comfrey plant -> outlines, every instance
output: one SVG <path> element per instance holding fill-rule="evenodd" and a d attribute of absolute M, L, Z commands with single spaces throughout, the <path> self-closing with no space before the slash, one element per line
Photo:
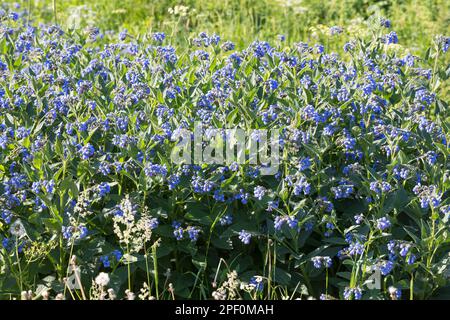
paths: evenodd
<path fill-rule="evenodd" d="M 173 299 L 177 298 L 226 299 L 268 299 L 309 297 L 319 299 L 419 299 L 443 297 L 449 285 L 449 193 L 450 189 L 448 75 L 445 65 L 450 38 L 439 35 L 424 58 L 401 46 L 401 40 L 385 19 L 376 20 L 371 37 L 350 39 L 340 52 L 331 52 L 328 45 L 301 42 L 289 48 L 257 40 L 241 51 L 215 34 L 200 33 L 185 51 L 170 45 L 171 39 L 160 32 L 136 38 L 124 31 L 111 42 L 97 29 L 66 33 L 57 26 L 27 24 L 26 17 L 5 8 L 0 15 L 0 297 L 59 299 Z M 334 26 L 329 30 L 330 44 L 338 37 L 349 37 L 344 28 Z M 175 152 L 188 145 L 203 158 L 193 159 Z M 239 129 L 246 133 L 246 140 L 239 139 Z M 279 155 L 275 164 L 269 153 Z"/>

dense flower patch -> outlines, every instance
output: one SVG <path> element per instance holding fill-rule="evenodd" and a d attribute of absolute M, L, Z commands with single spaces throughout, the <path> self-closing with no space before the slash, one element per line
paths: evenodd
<path fill-rule="evenodd" d="M 3 298 L 36 296 L 64 298 L 132 298 L 140 292 L 140 298 L 297 298 L 310 296 L 323 299 L 426 298 L 443 296 L 449 292 L 449 213 L 449 110 L 445 98 L 448 73 L 440 61 L 449 48 L 449 38 L 439 36 L 425 58 L 419 58 L 395 46 L 399 39 L 387 20 L 381 19 L 373 31 L 373 39 L 352 39 L 344 46 L 342 55 L 327 51 L 323 45 L 301 42 L 290 48 L 283 46 L 283 36 L 276 45 L 257 40 L 244 51 L 235 51 L 234 44 L 215 35 L 200 34 L 186 51 L 173 49 L 163 33 L 155 33 L 138 39 L 122 31 L 114 43 L 98 43 L 103 34 L 97 29 L 66 33 L 56 26 L 26 26 L 26 18 L 12 12 L 0 11 L 0 240 L 0 294 Z M 173 164 L 170 157 L 181 129 L 193 129 L 195 121 L 199 121 L 207 138 L 211 128 L 279 129 L 282 159 L 276 175 L 261 175 L 261 167 L 248 164 Z M 340 27 L 330 29 L 330 39 L 344 36 Z"/>

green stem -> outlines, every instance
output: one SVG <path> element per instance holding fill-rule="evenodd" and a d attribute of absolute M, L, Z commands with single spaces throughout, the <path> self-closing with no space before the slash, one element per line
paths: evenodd
<path fill-rule="evenodd" d="M 74 244 L 75 239 L 73 238 L 72 237 L 71 247 L 69 256 L 69 260 L 68 265 L 66 271 L 66 277 L 67 279 L 69 275 L 70 259 L 72 256 Z M 65 283 L 64 290 L 64 295 L 65 297 L 67 287 L 67 283 Z"/>
<path fill-rule="evenodd" d="M 158 278 L 159 280 L 158 273 L 157 257 L 156 252 L 156 244 L 152 246 L 152 253 L 154 268 L 155 285 L 156 293 L 156 299 L 159 300 L 159 283 Z"/>
<path fill-rule="evenodd" d="M 23 291 L 22 271 L 21 268 L 19 256 L 18 247 L 18 240 L 16 236 L 16 246 L 15 244 L 16 255 L 18 267 L 19 273 L 19 283 L 20 291 Z"/>
<path fill-rule="evenodd" d="M 31 10 L 31 0 L 28 0 L 28 5 L 27 20 L 27 25 L 29 25 Z"/>
<path fill-rule="evenodd" d="M 432 209 L 432 217 L 431 221 L 432 225 L 431 230 L 431 238 L 429 244 L 428 251 L 429 253 L 427 261 L 427 267 L 430 268 L 432 260 L 433 254 L 433 249 L 435 234 L 435 220 L 433 216 L 434 214 L 434 209 Z"/>
<path fill-rule="evenodd" d="M 148 283 L 147 283 L 149 287 L 149 291 L 151 289 L 150 284 L 150 275 L 148 261 L 148 255 L 147 250 L 144 242 L 145 262 L 146 266 L 147 280 Z"/>
<path fill-rule="evenodd" d="M 131 265 L 130 261 L 127 261 L 127 265 L 128 281 L 128 288 L 131 293 Z M 127 252 L 128 258 L 130 258 L 129 245 L 127 242 Z"/>
<path fill-rule="evenodd" d="M 57 13 L 56 0 L 53 0 L 53 6 L 54 20 L 55 26 L 57 23 Z"/>
<path fill-rule="evenodd" d="M 306 285 L 308 289 L 309 294 L 312 296 L 314 296 L 314 291 L 309 279 L 306 273 L 303 265 L 301 265 L 300 268 L 302 274 L 306 283 Z"/>
<path fill-rule="evenodd" d="M 439 49 L 438 47 L 436 54 L 433 70 L 432 79 L 433 80 L 429 83 L 433 84 L 433 88 L 431 88 L 434 92 L 435 83 L 436 85 L 437 80 L 435 80 L 436 76 L 436 72 L 437 66 L 439 55 Z"/>

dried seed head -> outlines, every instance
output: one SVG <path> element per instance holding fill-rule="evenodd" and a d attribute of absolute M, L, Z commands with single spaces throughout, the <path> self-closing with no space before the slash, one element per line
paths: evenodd
<path fill-rule="evenodd" d="M 41 295 L 42 295 L 43 300 L 49 300 L 49 291 L 46 289 L 44 289 Z"/>
<path fill-rule="evenodd" d="M 31 300 L 32 296 L 32 295 L 31 291 L 22 291 L 21 294 L 21 300 Z"/>
<path fill-rule="evenodd" d="M 126 296 L 127 296 L 127 300 L 135 300 L 135 296 L 136 297 L 134 293 L 127 289 L 125 292 Z"/>
<path fill-rule="evenodd" d="M 65 298 L 63 294 L 62 293 L 58 293 L 55 298 L 55 300 L 65 300 Z"/>
<path fill-rule="evenodd" d="M 107 290 L 109 297 L 110 300 L 114 300 L 118 297 L 117 296 L 115 292 L 114 289 L 111 288 Z"/>

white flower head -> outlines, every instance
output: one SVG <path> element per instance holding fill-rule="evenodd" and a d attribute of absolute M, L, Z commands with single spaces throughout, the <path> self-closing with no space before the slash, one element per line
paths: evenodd
<path fill-rule="evenodd" d="M 10 227 L 10 233 L 14 236 L 18 238 L 22 238 L 21 237 L 26 234 L 26 232 L 25 228 L 22 223 L 20 219 L 17 219 Z"/>
<path fill-rule="evenodd" d="M 105 287 L 107 286 L 110 280 L 109 275 L 107 273 L 101 272 L 95 279 L 95 283 L 100 286 Z"/>
<path fill-rule="evenodd" d="M 388 289 L 390 295 L 394 295 L 396 292 L 397 290 L 398 289 L 392 286 L 391 285 Z"/>

